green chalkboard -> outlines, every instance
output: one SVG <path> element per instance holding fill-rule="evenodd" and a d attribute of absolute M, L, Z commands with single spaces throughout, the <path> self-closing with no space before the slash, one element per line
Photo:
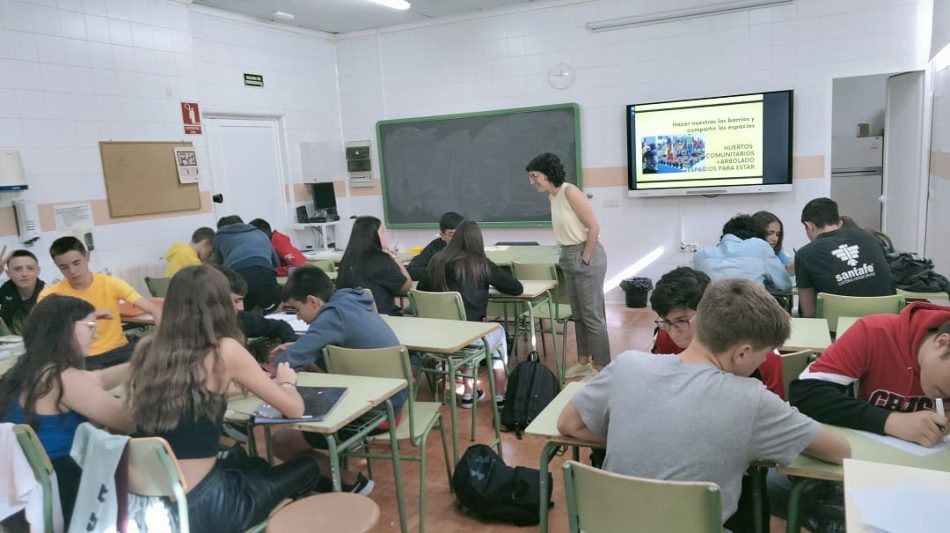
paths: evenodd
<path fill-rule="evenodd" d="M 550 207 L 547 195 L 539 193 L 530 185 L 524 166 L 534 157 L 543 152 L 555 153 L 565 166 L 566 181 L 580 185 L 581 165 L 579 123 L 579 107 L 575 104 L 557 105 L 383 121 L 376 124 L 386 226 L 396 228 L 434 228 L 440 216 L 447 211 L 455 211 L 488 227 L 550 227 Z"/>

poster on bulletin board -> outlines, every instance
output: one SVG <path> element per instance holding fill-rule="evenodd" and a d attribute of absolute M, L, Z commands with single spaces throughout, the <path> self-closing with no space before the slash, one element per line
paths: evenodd
<path fill-rule="evenodd" d="M 199 172 L 196 157 L 195 149 L 191 147 L 175 147 L 174 151 L 179 182 L 183 184 L 196 183 L 199 181 Z"/>

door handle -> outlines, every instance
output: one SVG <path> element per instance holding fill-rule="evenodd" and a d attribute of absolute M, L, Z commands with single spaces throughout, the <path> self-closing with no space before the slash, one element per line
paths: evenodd
<path fill-rule="evenodd" d="M 218 193 L 217 194 L 213 194 L 212 199 L 213 203 L 223 203 L 224 200 L 223 195 L 224 194 Z"/>

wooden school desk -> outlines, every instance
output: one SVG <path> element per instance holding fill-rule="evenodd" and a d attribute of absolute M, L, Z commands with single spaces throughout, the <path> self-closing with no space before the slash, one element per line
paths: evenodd
<path fill-rule="evenodd" d="M 846 437 L 851 446 L 852 458 L 867 461 L 892 465 L 913 467 L 946 472 L 950 472 L 950 447 L 925 456 L 918 456 L 878 441 L 854 430 L 838 427 L 828 426 Z M 776 468 L 779 473 L 795 476 L 789 497 L 787 531 L 798 533 L 800 520 L 799 509 L 801 495 L 807 487 L 821 480 L 841 481 L 845 478 L 842 466 L 828 463 L 802 454 L 789 465 Z"/>
<path fill-rule="evenodd" d="M 487 358 L 488 366 L 489 395 L 495 434 L 495 440 L 487 444 L 496 446 L 498 453 L 502 455 L 502 444 L 500 426 L 500 417 L 495 401 L 496 388 L 491 363 L 491 349 L 486 336 L 501 325 L 491 322 L 477 322 L 398 316 L 380 315 L 394 332 L 401 345 L 411 350 L 429 353 L 441 360 L 448 368 L 448 376 L 454 376 L 456 371 L 474 360 L 483 356 Z M 449 395 L 452 429 L 453 457 L 457 465 L 459 457 L 459 432 L 457 422 L 457 413 L 456 396 L 454 388 Z M 479 341 L 483 342 L 484 354 L 475 352 L 463 357 L 457 355 L 460 350 Z M 473 404 L 471 437 L 474 442 L 477 410 Z M 454 382 L 454 377 L 448 378 Z"/>
<path fill-rule="evenodd" d="M 560 393 L 544 408 L 525 430 L 524 434 L 537 436 L 546 440 L 540 459 L 540 495 L 539 507 L 540 533 L 546 533 L 548 528 L 548 517 L 549 509 L 547 505 L 549 464 L 552 457 L 561 446 L 569 446 L 573 447 L 574 460 L 579 460 L 579 447 L 605 447 L 605 442 L 599 441 L 586 441 L 562 435 L 557 428 L 557 420 L 564 408 L 574 395 L 585 385 L 581 382 L 571 382 L 564 386 Z"/>
<path fill-rule="evenodd" d="M 560 247 L 555 245 L 535 245 L 521 246 L 502 245 L 498 246 L 485 246 L 485 252 L 488 259 L 500 266 L 510 266 L 513 262 L 526 263 L 557 264 L 559 259 Z"/>
<path fill-rule="evenodd" d="M 550 318 L 556 316 L 554 309 L 551 291 L 556 288 L 557 282 L 553 280 L 522 280 L 523 292 L 519 295 L 511 295 L 498 292 L 494 287 L 490 288 L 489 297 L 490 302 L 505 304 L 521 304 L 527 307 L 528 319 L 528 332 L 532 351 L 536 351 L 535 324 L 534 310 L 535 306 L 547 303 Z M 565 363 L 562 359 L 563 355 L 559 356 L 556 335 L 553 335 L 553 345 L 560 383 L 564 382 Z M 513 360 L 516 354 L 517 342 L 513 347 L 510 356 Z"/>
<path fill-rule="evenodd" d="M 943 493 L 946 499 L 950 500 L 950 473 L 945 472 L 850 459 L 845 459 L 843 468 L 844 474 L 846 530 L 851 533 L 870 533 L 874 531 L 861 519 L 860 512 L 852 496 L 853 492 L 863 490 L 873 490 L 886 491 L 895 489 L 899 485 L 905 484 L 923 487 L 929 490 Z M 942 512 L 942 522 L 928 525 L 934 531 L 950 531 L 950 515 Z M 887 502 L 894 504 L 899 508 L 898 502 Z"/>
<path fill-rule="evenodd" d="M 840 316 L 838 320 L 836 331 L 836 338 L 840 338 L 843 333 L 857 322 L 861 317 L 848 317 Z"/>
<path fill-rule="evenodd" d="M 393 469 L 395 480 L 401 532 L 407 531 L 399 456 L 399 446 L 396 434 L 395 415 L 390 401 L 391 397 L 408 386 L 404 379 L 385 378 L 301 372 L 297 374 L 299 386 L 346 387 L 347 391 L 324 421 L 275 425 L 277 429 L 292 429 L 323 434 L 327 442 L 333 488 L 335 492 L 341 491 L 340 468 L 340 452 L 363 440 L 366 436 L 384 422 L 388 422 Z M 262 402 L 252 394 L 229 398 L 227 409 L 249 418 L 249 447 L 253 441 L 253 420 L 250 416 Z M 338 443 L 336 432 L 381 405 L 385 405 L 385 413 L 376 412 L 372 419 L 365 421 L 354 435 Z M 272 425 L 264 425 L 268 459 L 272 460 L 270 446 Z"/>
<path fill-rule="evenodd" d="M 820 353 L 832 343 L 826 319 L 822 318 L 805 318 L 791 317 L 791 333 L 789 338 L 780 348 L 784 351 L 790 351 L 813 350 Z"/>

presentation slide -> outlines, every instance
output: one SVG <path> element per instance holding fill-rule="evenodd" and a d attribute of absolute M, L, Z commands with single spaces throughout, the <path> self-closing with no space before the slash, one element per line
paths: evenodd
<path fill-rule="evenodd" d="M 632 106 L 631 153 L 641 153 L 641 164 L 636 170 L 636 189 L 728 186 L 733 185 L 755 185 L 763 183 L 763 94 L 747 95 Z"/>

